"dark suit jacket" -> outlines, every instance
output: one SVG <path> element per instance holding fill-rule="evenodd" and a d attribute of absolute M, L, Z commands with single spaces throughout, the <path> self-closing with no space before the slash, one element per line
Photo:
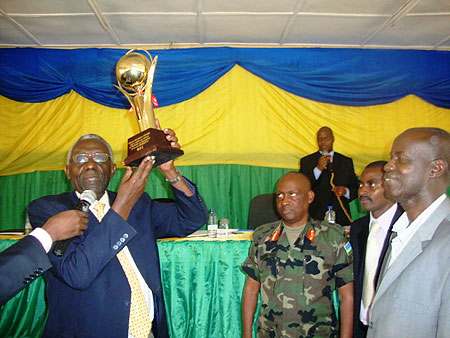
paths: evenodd
<path fill-rule="evenodd" d="M 319 220 L 323 219 L 328 206 L 332 205 L 336 213 L 336 222 L 341 225 L 349 225 L 350 221 L 346 216 L 335 194 L 331 191 L 330 178 L 331 175 L 329 170 L 323 170 L 320 176 L 316 181 L 313 171 L 317 164 L 318 160 L 321 156 L 320 152 L 313 153 L 300 159 L 300 172 L 306 175 L 310 180 L 315 196 L 314 201 L 310 204 L 309 211 L 309 215 L 313 218 Z M 355 173 L 352 159 L 336 152 L 334 152 L 332 167 L 334 172 L 334 178 L 333 182 L 335 186 L 344 186 L 350 189 L 350 200 L 343 196 L 341 199 L 346 210 L 350 215 L 349 202 L 357 197 L 358 185 L 358 181 Z"/>
<path fill-rule="evenodd" d="M 9 299 L 14 296 L 52 266 L 46 253 L 40 242 L 34 236 L 27 236 L 22 239 L 1 253 L 0 254 L 0 306 Z"/>
<path fill-rule="evenodd" d="M 366 331 L 359 319 L 361 302 L 362 296 L 363 278 L 365 266 L 365 256 L 367 243 L 367 239 L 369 234 L 369 229 L 370 215 L 366 215 L 352 223 L 350 233 L 350 240 L 353 250 L 354 260 L 353 258 L 354 278 L 354 337 L 362 338 L 366 336 Z M 397 209 L 391 221 L 389 229 L 384 242 L 379 260 L 375 280 L 377 278 L 384 256 L 389 245 L 389 240 L 392 227 L 404 211 L 403 210 L 400 205 L 397 205 Z"/>
<path fill-rule="evenodd" d="M 89 211 L 88 228 L 83 235 L 74 238 L 64 256 L 58 258 L 52 253 L 48 253 L 54 267 L 47 275 L 47 293 L 49 314 L 43 337 L 111 338 L 128 336 L 128 326 L 131 294 L 128 282 L 116 255 L 124 246 L 128 247 L 139 270 L 154 296 L 155 316 L 152 329 L 156 337 L 168 337 L 168 332 L 160 273 L 160 265 L 156 239 L 166 237 L 181 237 L 190 234 L 206 223 L 207 213 L 206 206 L 199 194 L 187 198 L 183 192 L 173 189 L 176 203 L 155 203 L 145 192 L 133 207 L 127 222 L 111 209 L 107 213 L 100 224 L 94 215 Z M 33 227 L 41 226 L 51 216 L 62 211 L 74 208 L 78 202 L 75 192 L 47 196 L 31 202 L 28 209 L 31 223 Z M 110 202 L 114 201 L 116 194 L 108 191 Z"/>

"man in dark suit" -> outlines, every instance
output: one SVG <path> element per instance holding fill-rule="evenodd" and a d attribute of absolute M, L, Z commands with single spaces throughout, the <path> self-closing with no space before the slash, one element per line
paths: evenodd
<path fill-rule="evenodd" d="M 350 235 L 350 239 L 353 250 L 354 258 L 354 306 L 354 327 L 353 331 L 354 337 L 362 338 L 366 337 L 369 311 L 371 299 L 367 305 L 367 299 L 372 297 L 374 288 L 372 286 L 372 295 L 370 290 L 364 290 L 364 282 L 369 283 L 376 284 L 377 273 L 389 243 L 389 237 L 392 226 L 397 220 L 404 210 L 384 193 L 383 176 L 384 173 L 383 166 L 388 162 L 384 161 L 373 162 L 366 166 L 360 177 L 358 194 L 362 205 L 364 209 L 371 213 L 353 222 L 351 226 Z M 366 256 L 366 250 L 368 246 L 369 231 L 373 231 L 370 240 L 375 242 L 375 249 L 371 257 Z M 366 259 L 371 266 L 366 271 Z M 363 291 L 366 292 L 366 298 L 363 303 Z"/>
<path fill-rule="evenodd" d="M 41 198 L 30 203 L 28 210 L 33 227 L 41 226 L 47 218 L 60 211 L 74 208 L 82 191 L 89 189 L 96 193 L 98 201 L 90 206 L 88 228 L 80 237 L 75 237 L 63 256 L 49 255 L 54 268 L 47 275 L 47 293 L 49 314 L 43 337 L 77 337 L 81 338 L 122 337 L 169 337 L 161 283 L 160 268 L 156 239 L 164 237 L 179 237 L 188 235 L 206 223 L 207 215 L 206 207 L 194 184 L 188 181 L 174 165 L 172 161 L 161 164 L 159 168 L 172 188 L 176 203 L 155 203 L 144 191 L 149 174 L 155 160 L 148 155 L 133 173 L 131 168 L 127 168 L 117 193 L 105 190 L 116 169 L 110 145 L 97 135 L 85 135 L 79 139 L 69 151 L 65 171 L 76 191 Z M 179 147 L 178 141 L 173 130 L 165 128 L 164 132 L 172 147 Z M 134 308 L 141 303 L 137 310 L 145 311 L 145 315 L 134 316 Z M 139 333 L 135 324 L 142 325 L 144 333 Z"/>
<path fill-rule="evenodd" d="M 75 236 L 81 235 L 87 226 L 87 217 L 85 213 L 77 210 L 71 210 L 62 212 L 51 217 L 48 220 L 41 228 L 33 230 L 30 234 L 0 253 L 0 306 L 52 267 L 51 263 L 47 255 L 53 242 L 66 239 Z"/>
<path fill-rule="evenodd" d="M 357 197 L 358 183 L 355 173 L 352 159 L 334 151 L 333 149 L 334 137 L 332 130 L 328 127 L 321 127 L 317 133 L 317 141 L 319 150 L 316 152 L 300 159 L 300 172 L 307 176 L 310 180 L 315 197 L 309 208 L 309 213 L 312 218 L 319 220 L 323 219 L 328 206 L 332 206 L 336 213 L 336 223 L 343 225 L 348 225 L 352 222 L 350 213 L 349 202 Z"/>

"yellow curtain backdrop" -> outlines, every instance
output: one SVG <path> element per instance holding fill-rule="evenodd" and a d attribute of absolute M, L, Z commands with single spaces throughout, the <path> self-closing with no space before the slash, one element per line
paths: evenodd
<path fill-rule="evenodd" d="M 439 108 L 412 95 L 393 103 L 367 107 L 350 107 L 319 103 L 290 94 L 253 75 L 240 67 L 236 66 L 204 92 L 189 100 L 175 105 L 156 109 L 156 115 L 163 127 L 170 127 L 176 131 L 185 154 L 176 161 L 178 165 L 225 164 L 239 164 L 268 167 L 298 169 L 299 158 L 317 149 L 315 137 L 316 131 L 323 125 L 331 126 L 335 134 L 335 150 L 353 158 L 357 174 L 370 161 L 388 158 L 389 149 L 394 137 L 407 128 L 417 126 L 437 126 L 450 131 L 450 113 L 448 109 Z M 2 111 L 0 115 L 0 175 L 6 175 L 45 170 L 56 170 L 64 168 L 67 148 L 84 133 L 95 133 L 102 135 L 113 147 L 116 163 L 120 163 L 126 155 L 126 139 L 139 132 L 135 117 L 124 110 L 101 106 L 72 92 L 54 100 L 42 103 L 20 103 L 0 96 Z"/>

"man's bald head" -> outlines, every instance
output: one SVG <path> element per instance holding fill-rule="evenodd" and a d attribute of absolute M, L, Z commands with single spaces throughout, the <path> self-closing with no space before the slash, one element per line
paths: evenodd
<path fill-rule="evenodd" d="M 283 181 L 287 180 L 291 180 L 295 182 L 300 187 L 302 187 L 307 190 L 311 190 L 311 184 L 309 180 L 304 174 L 297 172 L 289 172 L 286 174 L 281 178 L 280 179 L 278 184 L 279 184 Z"/>
<path fill-rule="evenodd" d="M 391 149 L 390 160 L 385 166 L 385 184 L 386 194 L 396 200 L 401 202 L 405 210 L 409 211 L 408 216 L 411 221 L 435 200 L 441 195 L 445 193 L 449 183 L 449 166 L 450 136 L 448 132 L 438 128 L 413 128 L 407 130 L 399 135 L 394 141 Z"/>
<path fill-rule="evenodd" d="M 304 225 L 308 220 L 309 215 L 308 211 L 309 205 L 314 199 L 314 194 L 311 188 L 311 184 L 308 178 L 303 174 L 296 172 L 289 172 L 280 179 L 277 186 L 276 203 L 278 211 L 284 222 L 289 226 L 296 227 Z"/>
<path fill-rule="evenodd" d="M 446 169 L 443 173 L 448 187 L 449 183 L 449 176 L 450 154 L 450 133 L 442 129 L 438 128 L 433 128 L 412 128 L 405 131 L 397 137 L 409 137 L 415 142 L 422 145 L 426 153 L 429 157 L 429 161 L 437 160 L 441 160 L 444 162 Z"/>

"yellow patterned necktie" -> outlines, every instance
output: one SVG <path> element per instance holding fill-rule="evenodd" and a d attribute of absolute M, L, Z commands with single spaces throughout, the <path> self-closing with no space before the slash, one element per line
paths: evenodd
<path fill-rule="evenodd" d="M 131 299 L 129 323 L 129 333 L 136 338 L 148 338 L 150 334 L 152 325 L 150 321 L 148 308 L 138 279 L 123 249 L 116 255 L 125 273 L 131 290 Z M 105 203 L 97 202 L 93 207 L 97 214 L 96 215 L 99 221 L 101 221 L 104 215 L 104 211 Z"/>
<path fill-rule="evenodd" d="M 104 216 L 104 212 L 105 204 L 101 202 L 97 201 L 93 206 L 93 208 L 96 212 L 96 214 L 95 215 L 99 222 L 101 222 Z"/>

